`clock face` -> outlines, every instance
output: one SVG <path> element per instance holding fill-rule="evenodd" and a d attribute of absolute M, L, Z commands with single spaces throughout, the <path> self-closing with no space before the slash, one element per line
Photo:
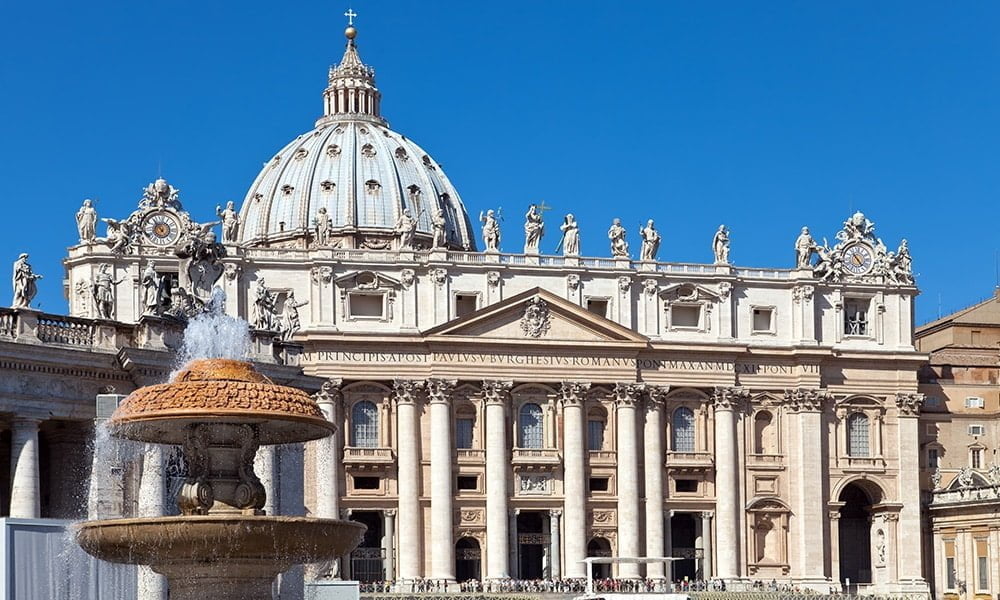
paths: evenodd
<path fill-rule="evenodd" d="M 149 241 L 156 246 L 167 246 L 175 243 L 178 239 L 180 231 L 180 225 L 177 219 L 168 213 L 154 213 L 146 218 L 143 224 L 143 231 Z"/>
<path fill-rule="evenodd" d="M 872 249 L 864 244 L 854 244 L 844 250 L 843 259 L 844 268 L 850 273 L 856 275 L 864 275 L 871 271 L 874 261 L 874 257 Z"/>

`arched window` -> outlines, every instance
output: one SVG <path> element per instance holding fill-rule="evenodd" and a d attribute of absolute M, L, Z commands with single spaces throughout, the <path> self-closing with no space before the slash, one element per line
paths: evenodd
<path fill-rule="evenodd" d="M 674 411 L 672 419 L 672 450 L 678 452 L 695 452 L 695 425 L 694 412 L 689 408 L 685 407 L 681 407 Z"/>
<path fill-rule="evenodd" d="M 519 427 L 518 446 L 521 448 L 531 448 L 535 449 L 543 447 L 543 413 L 541 408 L 538 404 L 532 403 L 527 403 L 521 406 L 519 413 Z"/>
<path fill-rule="evenodd" d="M 379 446 L 379 440 L 378 408 L 374 404 L 368 401 L 361 401 L 354 405 L 351 412 L 351 446 L 371 448 Z"/>
<path fill-rule="evenodd" d="M 587 438 L 588 450 L 593 451 L 600 451 L 604 449 L 604 442 L 606 427 L 607 417 L 606 413 L 603 409 L 594 407 L 588 412 L 587 429 Z"/>
<path fill-rule="evenodd" d="M 770 412 L 766 411 L 759 411 L 754 418 L 754 453 L 759 454 L 775 454 L 775 450 L 773 440 L 773 431 L 772 424 L 773 418 Z"/>
<path fill-rule="evenodd" d="M 850 457 L 866 457 L 870 456 L 870 451 L 869 438 L 870 434 L 869 421 L 868 417 L 862 413 L 854 413 L 849 416 L 847 420 L 847 431 L 848 435 L 847 446 L 847 452 Z"/>

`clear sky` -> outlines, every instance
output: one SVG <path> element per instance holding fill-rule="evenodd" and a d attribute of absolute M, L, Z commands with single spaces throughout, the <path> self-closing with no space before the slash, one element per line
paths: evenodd
<path fill-rule="evenodd" d="M 853 210 L 864 210 L 890 249 L 908 237 L 922 294 L 916 303 L 919 323 L 991 295 L 997 276 L 1000 170 L 1000 2 L 523 2 L 355 0 L 361 57 L 376 69 L 387 120 L 443 164 L 474 219 L 481 209 L 503 207 L 507 216 L 503 249 L 516 252 L 522 244 L 521 217 L 529 202 L 547 202 L 550 232 L 565 212 L 573 211 L 581 223 L 583 254 L 608 256 L 606 231 L 613 217 L 621 217 L 638 249 L 637 224 L 654 217 L 665 238 L 661 260 L 709 263 L 711 235 L 721 222 L 732 228 L 732 260 L 740 266 L 787 267 L 793 263 L 792 245 L 801 225 L 808 225 L 817 239 L 832 237 Z M 319 117 L 327 67 L 343 54 L 346 3 L 304 1 L 34 2 L 9 0 L 0 4 L 0 223 L 0 260 L 10 264 L 25 250 L 42 279 L 36 306 L 64 314 L 61 259 L 76 237 L 73 215 L 85 197 L 96 198 L 101 217 L 126 217 L 158 172 L 180 189 L 184 205 L 199 220 L 213 219 L 215 204 L 242 199 L 262 163 Z M 550 233 L 542 242 L 543 251 L 553 252 L 558 237 Z M 0 302 L 10 302 L 10 278 L 0 288 Z"/>

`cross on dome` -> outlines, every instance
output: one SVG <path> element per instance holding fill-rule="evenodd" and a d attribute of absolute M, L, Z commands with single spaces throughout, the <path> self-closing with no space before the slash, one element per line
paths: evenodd
<path fill-rule="evenodd" d="M 358 16 L 350 7 L 347 12 L 344 13 L 344 16 L 348 17 L 349 21 L 349 26 L 353 26 L 353 18 L 354 18 Z"/>

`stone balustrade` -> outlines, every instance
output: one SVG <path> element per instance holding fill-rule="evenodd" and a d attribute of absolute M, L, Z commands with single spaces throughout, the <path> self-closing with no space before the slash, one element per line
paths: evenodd
<path fill-rule="evenodd" d="M 391 448 L 383 447 L 358 447 L 348 446 L 344 448 L 344 462 L 350 464 L 359 463 L 369 464 L 373 463 L 384 464 L 390 464 L 395 461 L 395 457 Z"/>

